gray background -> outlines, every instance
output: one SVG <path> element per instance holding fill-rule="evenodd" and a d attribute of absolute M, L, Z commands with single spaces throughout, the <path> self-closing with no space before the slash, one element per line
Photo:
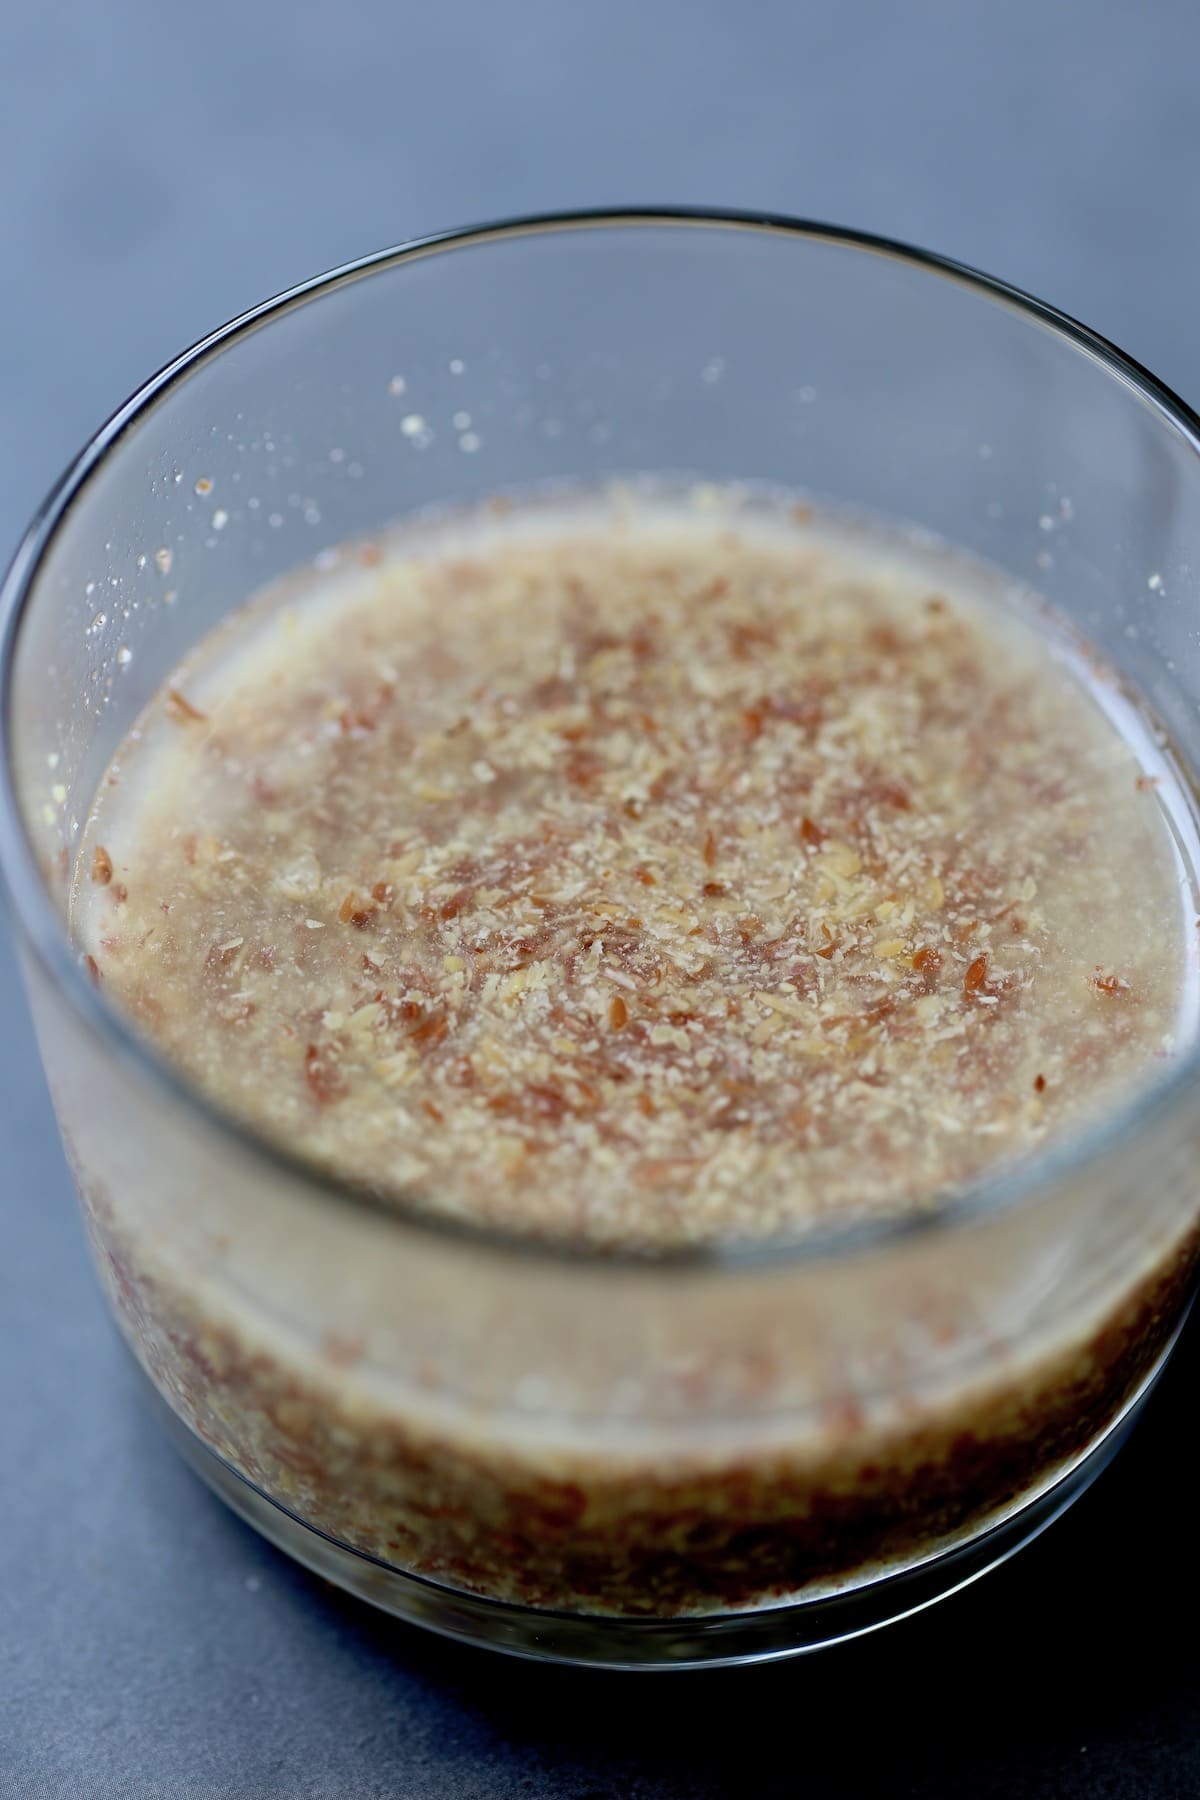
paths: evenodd
<path fill-rule="evenodd" d="M 1197 0 L 1013 0 L 987 8 L 960 0 L 797 5 L 778 0 L 426 0 L 426 5 L 268 0 L 0 0 L 0 543 L 7 547 L 71 451 L 132 386 L 186 342 L 268 293 L 328 265 L 428 229 L 508 212 L 641 199 L 791 210 L 909 238 L 993 270 L 1080 315 L 1200 402 L 1200 112 L 1194 97 L 1200 36 Z M 827 1658 L 756 1671 L 638 1679 L 541 1670 L 455 1649 L 375 1618 L 283 1563 L 194 1484 L 142 1414 L 93 1287 L 10 953 L 0 953 L 0 1795 L 685 1797 L 730 1794 L 1118 1797 L 1153 1800 L 1200 1794 L 1200 1697 L 1194 1519 L 1175 1456 L 1200 1364 L 1194 1331 L 1127 1457 L 1050 1537 L 1007 1571 L 919 1622 Z"/>

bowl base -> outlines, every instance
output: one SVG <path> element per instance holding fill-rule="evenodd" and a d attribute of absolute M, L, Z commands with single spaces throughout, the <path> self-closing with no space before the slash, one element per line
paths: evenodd
<path fill-rule="evenodd" d="M 1052 1482 L 973 1537 L 905 1569 L 829 1594 L 770 1605 L 756 1610 L 659 1619 L 553 1612 L 473 1595 L 403 1571 L 329 1537 L 288 1511 L 244 1478 L 178 1417 L 138 1364 L 138 1372 L 154 1411 L 188 1464 L 222 1500 L 272 1544 L 327 1581 L 406 1622 L 426 1627 L 454 1640 L 524 1658 L 623 1670 L 735 1665 L 802 1655 L 852 1639 L 914 1614 L 955 1593 L 998 1566 L 1052 1524 L 1107 1466 L 1130 1432 L 1174 1344 L 1174 1338 L 1107 1432 Z"/>

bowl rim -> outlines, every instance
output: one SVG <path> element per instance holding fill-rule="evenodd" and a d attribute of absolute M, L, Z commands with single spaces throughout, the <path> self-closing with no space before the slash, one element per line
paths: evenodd
<path fill-rule="evenodd" d="M 666 205 L 637 205 L 534 213 L 430 233 L 363 256 L 293 285 L 208 333 L 151 375 L 95 432 L 50 490 L 19 543 L 0 588 L 0 877 L 26 949 L 84 1027 L 108 1046 L 124 1067 L 274 1177 L 284 1179 L 320 1202 L 336 1201 L 445 1243 L 575 1265 L 662 1270 L 770 1269 L 874 1251 L 943 1234 L 952 1226 L 984 1220 L 1104 1161 L 1125 1138 L 1144 1135 L 1187 1094 L 1200 1074 L 1200 1045 L 1193 1047 L 1162 1079 L 1085 1131 L 915 1213 L 818 1228 L 790 1238 L 718 1238 L 700 1244 L 645 1248 L 546 1237 L 445 1216 L 409 1197 L 383 1198 L 299 1155 L 218 1104 L 170 1064 L 90 980 L 45 884 L 18 798 L 11 745 L 15 661 L 22 623 L 53 541 L 87 482 L 144 416 L 208 362 L 275 319 L 347 284 L 438 254 L 531 236 L 592 230 L 640 230 L 648 227 L 742 231 L 849 250 L 908 266 L 1020 315 L 1086 356 L 1129 389 L 1200 458 L 1200 416 L 1141 364 L 1080 321 L 1011 284 L 940 254 L 886 236 L 769 211 Z"/>

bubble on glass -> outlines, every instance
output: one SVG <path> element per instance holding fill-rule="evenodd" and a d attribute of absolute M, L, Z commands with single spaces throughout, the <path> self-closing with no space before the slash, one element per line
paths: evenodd
<path fill-rule="evenodd" d="M 304 504 L 303 515 L 306 525 L 315 526 L 321 522 L 321 513 L 316 503 L 310 500 Z"/>
<path fill-rule="evenodd" d="M 726 365 L 724 358 L 717 356 L 709 359 L 701 370 L 701 380 L 710 385 L 719 382 L 725 371 Z"/>
<path fill-rule="evenodd" d="M 472 421 L 471 414 L 467 411 L 461 410 L 454 413 L 452 421 L 455 429 L 459 431 L 465 431 L 470 428 Z"/>
<path fill-rule="evenodd" d="M 461 434 L 458 440 L 458 447 L 462 452 L 470 454 L 478 451 L 481 447 L 482 440 L 475 431 L 466 431 Z"/>
<path fill-rule="evenodd" d="M 342 463 L 345 459 L 345 450 L 339 447 L 330 448 L 328 455 L 330 461 L 336 465 Z"/>
<path fill-rule="evenodd" d="M 433 439 L 433 433 L 423 416 L 417 413 L 410 413 L 401 420 L 401 432 L 416 449 L 424 449 Z"/>
<path fill-rule="evenodd" d="M 118 649 L 116 655 L 116 662 L 122 667 L 126 667 L 133 661 L 133 653 L 128 645 L 122 644 Z"/>
<path fill-rule="evenodd" d="M 448 366 L 450 373 L 457 376 L 463 374 L 466 366 L 464 360 L 456 357 L 450 360 Z"/>
<path fill-rule="evenodd" d="M 407 383 L 404 377 L 400 375 L 393 375 L 388 383 L 388 392 L 395 396 L 403 395 L 407 389 Z"/>
<path fill-rule="evenodd" d="M 143 570 L 147 565 L 147 556 L 143 553 L 139 553 L 135 560 L 135 565 L 138 570 Z"/>
<path fill-rule="evenodd" d="M 360 479 L 364 473 L 364 466 L 361 462 L 355 461 L 347 465 L 347 476 L 352 479 Z"/>
<path fill-rule="evenodd" d="M 985 443 L 980 443 L 977 448 L 977 455 L 980 460 L 990 460 L 994 453 L 992 445 Z"/>
<path fill-rule="evenodd" d="M 230 517 L 226 509 L 219 508 L 214 511 L 211 521 L 211 524 L 214 531 L 222 531 L 226 526 Z"/>
<path fill-rule="evenodd" d="M 1046 533 L 1054 532 L 1056 526 L 1056 521 L 1050 514 L 1042 514 L 1038 521 L 1039 529 Z"/>
<path fill-rule="evenodd" d="M 803 385 L 797 391 L 797 397 L 802 404 L 811 404 L 815 402 L 817 397 L 817 391 L 814 385 Z"/>
<path fill-rule="evenodd" d="M 278 529 L 282 527 L 284 523 L 284 518 L 282 513 L 276 511 L 268 515 L 268 525 L 274 529 Z"/>
<path fill-rule="evenodd" d="M 1162 591 L 1163 587 L 1162 575 L 1156 572 L 1150 575 L 1147 580 L 1147 585 L 1150 590 L 1156 592 Z"/>
<path fill-rule="evenodd" d="M 1050 552 L 1041 549 L 1035 556 L 1034 560 L 1037 567 L 1041 570 L 1048 570 L 1054 566 L 1054 559 Z"/>

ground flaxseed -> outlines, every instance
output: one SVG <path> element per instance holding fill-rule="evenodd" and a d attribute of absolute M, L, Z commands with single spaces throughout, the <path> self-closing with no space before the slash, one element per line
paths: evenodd
<path fill-rule="evenodd" d="M 816 1221 L 919 1207 L 1031 1148 L 1137 1076 L 1179 1031 L 1183 982 L 1178 868 L 1154 786 L 1133 745 L 1033 626 L 981 603 L 963 571 L 941 573 L 800 522 L 634 510 L 619 524 L 579 511 L 444 533 L 326 577 L 307 599 L 249 612 L 179 670 L 121 755 L 88 825 L 73 916 L 110 994 L 216 1099 L 325 1165 L 387 1194 L 493 1224 L 608 1242 L 657 1244 L 804 1230 Z"/>

